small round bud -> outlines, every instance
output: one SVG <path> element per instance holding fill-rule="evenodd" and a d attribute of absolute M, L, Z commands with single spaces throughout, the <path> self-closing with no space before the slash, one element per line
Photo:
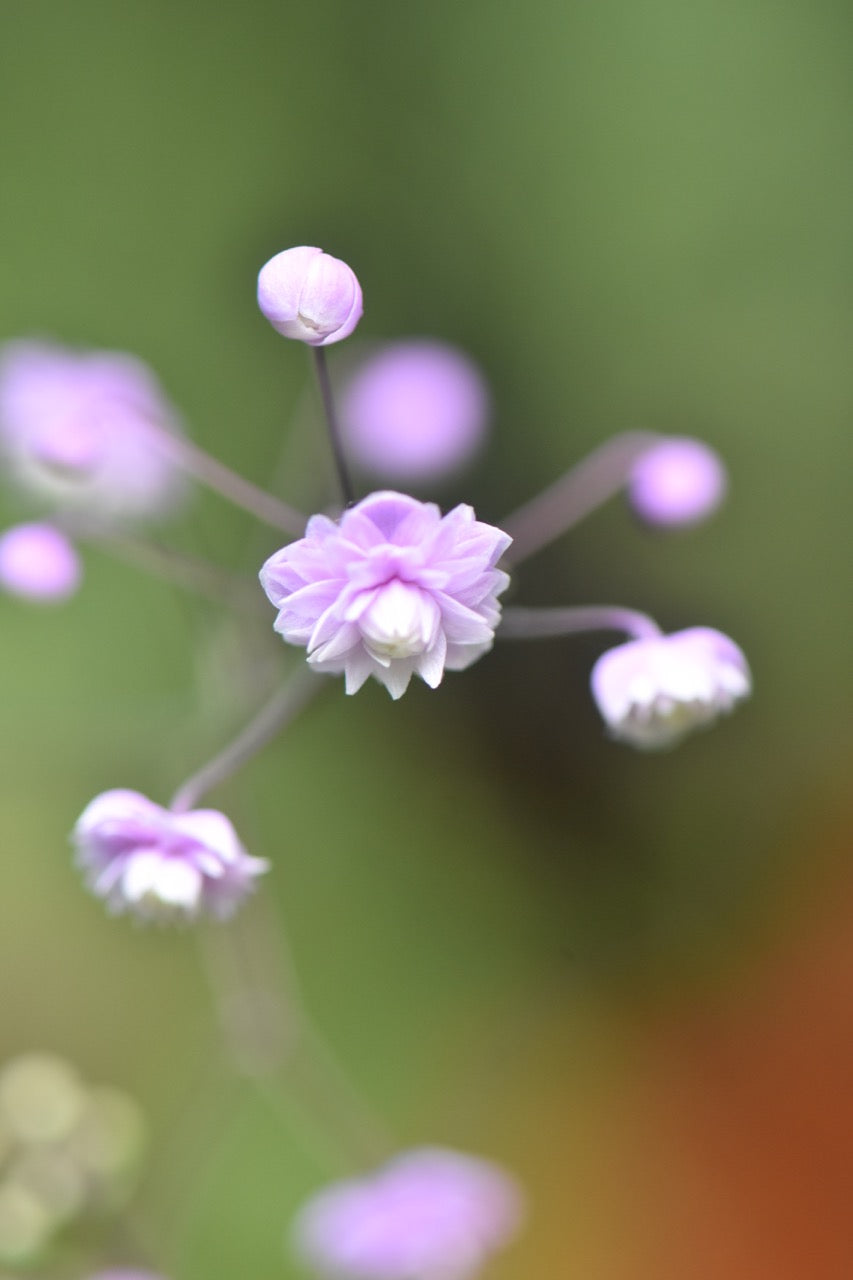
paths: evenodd
<path fill-rule="evenodd" d="M 260 310 L 278 333 L 316 347 L 330 345 L 350 336 L 362 315 L 362 291 L 354 272 L 343 262 L 314 247 L 301 246 L 282 251 L 266 263 L 259 273 L 257 295 Z"/>
<path fill-rule="evenodd" d="M 628 485 L 628 499 L 638 515 L 649 524 L 675 527 L 697 523 L 712 514 L 722 501 L 727 487 L 726 469 L 719 455 L 705 443 L 691 438 L 671 437 L 653 445 L 637 459 L 632 469 Z"/>
<path fill-rule="evenodd" d="M 12 594 L 37 602 L 50 603 L 63 601 L 75 592 L 80 582 L 81 570 L 79 559 L 73 545 L 63 533 L 52 525 L 41 523 L 28 523 L 11 527 L 0 536 L 0 587 Z"/>
<path fill-rule="evenodd" d="M 476 365 L 460 350 L 435 340 L 417 339 L 389 344 L 367 359 L 353 374 L 343 389 L 340 406 L 341 428 L 351 456 L 372 473 L 391 479 L 410 480 L 435 477 L 465 465 L 483 441 L 488 423 L 490 399 L 486 384 Z"/>

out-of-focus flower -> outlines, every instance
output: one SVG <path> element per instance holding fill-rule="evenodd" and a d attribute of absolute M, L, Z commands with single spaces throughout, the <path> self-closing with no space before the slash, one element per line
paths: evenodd
<path fill-rule="evenodd" d="M 710 446 L 696 439 L 671 437 L 654 444 L 635 461 L 628 481 L 628 495 L 630 503 L 641 518 L 651 524 L 667 526 L 687 525 L 699 522 L 711 514 L 721 503 L 727 487 L 726 469 L 720 457 Z"/>
<path fill-rule="evenodd" d="M 320 514 L 311 518 L 304 538 L 277 551 L 261 568 L 261 582 L 271 602 L 280 610 L 274 627 L 288 643 L 307 647 L 309 661 L 316 670 L 346 675 L 346 693 L 355 693 L 372 674 L 396 700 L 403 694 L 415 672 L 431 687 L 439 685 L 445 669 L 463 670 L 491 648 L 500 613 L 497 596 L 508 586 L 508 575 L 494 566 L 512 540 L 499 529 L 476 520 L 471 506 L 460 505 L 443 517 L 438 507 L 395 492 L 376 492 L 345 512 L 338 524 Z"/>
<path fill-rule="evenodd" d="M 75 592 L 80 582 L 81 568 L 78 555 L 71 541 L 57 527 L 44 523 L 27 523 L 11 527 L 0 536 L 0 587 L 11 593 L 34 601 L 50 603 L 63 601 Z"/>
<path fill-rule="evenodd" d="M 163 1280 L 162 1276 L 151 1272 L 134 1269 L 115 1269 L 99 1272 L 87 1278 L 89 1280 Z"/>
<path fill-rule="evenodd" d="M 464 465 L 484 439 L 490 406 L 488 388 L 476 365 L 460 350 L 439 341 L 421 339 L 390 343 L 368 359 L 355 371 L 344 387 L 340 402 L 341 431 L 352 457 L 375 474 L 403 481 L 434 477 Z"/>
<path fill-rule="evenodd" d="M 613 736 L 640 748 L 653 749 L 671 746 L 692 730 L 710 724 L 721 714 L 729 711 L 752 691 L 749 667 L 740 648 L 724 634 L 710 628 L 696 627 L 664 636 L 634 640 L 607 650 L 596 663 L 591 674 L 591 687 L 596 703 Z"/>
<path fill-rule="evenodd" d="M 189 919 L 203 912 L 219 918 L 227 918 L 253 889 L 255 878 L 269 867 L 266 861 L 247 855 L 226 815 L 214 810 L 198 810 L 182 813 L 168 811 L 137 792 L 119 789 L 102 793 L 88 805 L 75 826 L 72 839 L 89 888 L 108 903 L 113 912 L 129 911 L 143 918 Z"/>
<path fill-rule="evenodd" d="M 145 1135 L 144 1119 L 137 1105 L 124 1093 L 111 1087 L 88 1087 L 72 1064 L 50 1053 L 23 1053 L 0 1068 L 0 1265 L 32 1264 L 64 1225 L 90 1211 L 100 1213 L 123 1205 L 135 1181 Z"/>
<path fill-rule="evenodd" d="M 315 346 L 326 346 L 342 340 L 353 332 L 362 314 L 362 292 L 357 277 L 348 265 L 315 247 L 301 246 L 280 252 L 267 262 L 259 272 L 257 294 L 259 309 L 276 330 L 284 336 Z"/>
<path fill-rule="evenodd" d="M 183 490 L 183 482 L 166 450 L 158 446 L 158 437 L 177 430 L 177 416 L 151 371 L 140 361 L 124 353 L 71 350 L 45 342 L 19 340 L 6 344 L 0 353 L 0 446 L 14 481 L 40 499 L 59 508 L 71 508 L 100 520 L 131 519 L 162 514 L 170 508 Z"/>
<path fill-rule="evenodd" d="M 63 1059 L 51 1054 L 29 1053 L 21 1055 L 5 1064 L 0 1072 L 0 1117 L 4 1129 L 17 1143 L 41 1145 L 65 1140 L 78 1124 L 86 1105 L 85 1088 L 76 1069 Z"/>
<path fill-rule="evenodd" d="M 322 1275 L 350 1280 L 466 1280 L 477 1272 L 490 1254 L 508 1243 L 519 1230 L 523 1213 L 521 1193 L 514 1180 L 503 1170 L 483 1160 L 438 1148 L 422 1148 L 403 1154 L 366 1178 L 334 1184 L 314 1197 L 300 1212 L 292 1228 L 295 1252 Z"/>

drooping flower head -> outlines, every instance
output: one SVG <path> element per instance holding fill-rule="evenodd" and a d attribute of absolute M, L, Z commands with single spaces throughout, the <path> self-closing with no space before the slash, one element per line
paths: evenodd
<path fill-rule="evenodd" d="M 508 575 L 494 566 L 512 540 L 499 529 L 476 520 L 472 507 L 462 504 L 443 517 L 437 507 L 397 492 L 376 492 L 345 512 L 338 523 L 320 514 L 311 518 L 304 538 L 277 551 L 262 567 L 260 578 L 269 599 L 280 611 L 274 626 L 288 643 L 307 647 L 309 661 L 316 670 L 346 675 L 346 693 L 355 693 L 371 675 L 381 682 L 395 699 L 401 697 L 415 672 L 431 687 L 439 685 L 445 669 L 463 670 L 491 648 L 500 613 L 497 597 L 508 586 Z"/>
<path fill-rule="evenodd" d="M 46 603 L 59 603 L 75 593 L 80 581 L 81 571 L 79 558 L 73 545 L 61 530 L 47 523 L 25 523 L 8 528 L 0 537 L 0 587 L 12 594 L 34 601 Z"/>
<path fill-rule="evenodd" d="M 227 918 L 253 889 L 255 878 L 269 867 L 267 861 L 247 855 L 226 815 L 212 809 L 177 813 L 166 810 L 139 793 L 118 788 L 99 795 L 85 808 L 71 836 L 89 888 L 117 913 L 128 911 L 143 918 L 188 919 L 203 913 L 219 918 Z"/>
<path fill-rule="evenodd" d="M 404 1153 L 367 1177 L 335 1184 L 315 1196 L 301 1211 L 293 1226 L 293 1244 L 298 1255 L 323 1276 L 352 1280 L 466 1280 L 475 1275 L 490 1254 L 508 1243 L 519 1229 L 523 1213 L 521 1193 L 514 1180 L 501 1169 L 487 1161 L 440 1148 L 423 1148 Z"/>
<path fill-rule="evenodd" d="M 263 266 L 258 276 L 257 297 L 260 310 L 276 331 L 286 337 L 304 342 L 312 346 L 327 346 L 347 338 L 356 327 L 363 311 L 362 291 L 356 275 L 347 264 L 315 247 L 299 246 L 280 252 Z"/>
<path fill-rule="evenodd" d="M 60 508 L 70 507 L 107 520 L 158 515 L 169 509 L 182 491 L 183 483 L 168 455 L 157 443 L 163 432 L 177 431 L 177 413 L 168 403 L 154 375 L 142 362 L 127 354 L 101 351 L 79 352 L 48 343 L 22 340 L 9 343 L 0 351 L 0 447 L 15 481 L 41 500 Z"/>
<path fill-rule="evenodd" d="M 613 736 L 640 748 L 653 749 L 671 746 L 692 730 L 709 724 L 751 693 L 751 675 L 741 649 L 725 635 L 711 628 L 695 627 L 665 636 L 637 639 L 607 650 L 596 663 L 591 674 L 591 687 L 596 703 Z"/>
<path fill-rule="evenodd" d="M 697 523 L 713 513 L 724 498 L 727 486 L 726 469 L 719 455 L 707 444 L 692 438 L 671 437 L 662 439 L 640 455 L 633 465 L 628 486 L 629 501 L 639 516 L 649 524 L 673 527 Z"/>
<path fill-rule="evenodd" d="M 340 400 L 341 430 L 351 456 L 372 473 L 394 480 L 408 481 L 438 476 L 463 465 L 473 455 L 485 435 L 489 410 L 489 393 L 479 369 L 464 353 L 451 345 L 426 338 L 389 343 L 365 361 L 346 382 Z"/>

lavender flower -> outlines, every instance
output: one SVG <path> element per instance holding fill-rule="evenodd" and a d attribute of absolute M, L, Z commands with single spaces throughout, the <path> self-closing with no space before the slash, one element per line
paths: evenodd
<path fill-rule="evenodd" d="M 269 599 L 280 611 L 274 626 L 288 643 L 307 647 L 309 663 L 317 670 L 346 676 L 346 693 L 355 693 L 372 674 L 396 700 L 404 693 L 415 672 L 431 687 L 437 687 L 445 670 L 464 670 L 491 648 L 501 610 L 496 597 L 508 586 L 508 575 L 494 566 L 512 540 L 499 529 L 477 521 L 471 506 L 461 505 L 442 517 L 438 507 L 395 492 L 376 492 L 345 512 L 338 524 L 319 514 L 309 521 L 305 537 L 279 550 L 264 564 L 259 577 Z"/>
<path fill-rule="evenodd" d="M 214 809 L 177 813 L 162 808 L 137 792 L 126 790 L 110 790 L 93 799 L 79 819 L 71 836 L 77 851 L 77 862 L 84 872 L 88 886 L 117 913 L 128 911 L 144 918 L 192 918 L 203 912 L 219 918 L 227 918 L 253 889 L 255 877 L 268 869 L 268 862 L 247 855 L 227 817 Z"/>
<path fill-rule="evenodd" d="M 340 405 L 341 429 L 352 456 L 373 473 L 404 481 L 441 475 L 467 462 L 484 438 L 489 410 L 489 396 L 486 384 L 475 364 L 459 350 L 442 342 L 420 339 L 388 344 L 364 362 L 345 385 Z"/>
<path fill-rule="evenodd" d="M 653 749 L 671 746 L 692 730 L 711 723 L 721 714 L 729 711 L 751 692 L 751 674 L 741 649 L 724 634 L 710 628 L 696 627 L 665 636 L 637 639 L 607 650 L 596 663 L 591 674 L 592 694 L 613 736 L 640 748 Z"/>
<path fill-rule="evenodd" d="M 150 369 L 130 355 L 111 352 L 76 352 L 48 343 L 21 340 L 6 344 L 0 355 L 0 445 L 13 478 L 37 497 L 57 507 L 70 507 L 101 518 L 132 518 L 160 514 L 170 508 L 183 486 L 167 454 L 157 446 L 158 436 L 177 429 L 177 418 Z"/>
<path fill-rule="evenodd" d="M 0 536 L 0 587 L 13 594 L 34 601 L 48 603 L 61 602 L 74 593 L 79 585 L 81 574 L 80 562 L 73 545 L 61 531 L 50 524 L 28 523 L 11 527 Z"/>
<path fill-rule="evenodd" d="M 363 310 L 361 287 L 353 271 L 343 262 L 315 247 L 302 246 L 289 249 L 277 254 L 264 265 L 258 276 L 257 298 L 260 310 L 276 331 L 286 337 L 302 341 L 312 346 L 331 345 L 349 336 L 357 325 Z"/>
<path fill-rule="evenodd" d="M 641 518 L 652 525 L 675 526 L 697 523 L 711 514 L 723 500 L 727 485 L 726 469 L 719 455 L 705 443 L 691 438 L 670 437 L 662 439 L 642 454 L 633 465 L 628 484 L 629 501 Z"/>
<path fill-rule="evenodd" d="M 478 1271 L 490 1254 L 508 1243 L 519 1229 L 523 1213 L 521 1192 L 507 1173 L 484 1160 L 437 1148 L 423 1148 L 404 1153 L 367 1178 L 334 1184 L 314 1197 L 300 1212 L 293 1227 L 293 1242 L 298 1255 L 322 1275 L 347 1280 L 466 1280 Z"/>

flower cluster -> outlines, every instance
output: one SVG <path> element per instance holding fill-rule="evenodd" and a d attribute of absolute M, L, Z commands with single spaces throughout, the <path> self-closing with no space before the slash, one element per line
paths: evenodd
<path fill-rule="evenodd" d="M 29 1268 L 60 1231 L 76 1221 L 120 1208 L 137 1180 L 141 1153 L 145 1144 L 145 1122 L 136 1102 L 122 1091 L 111 1086 L 89 1085 L 73 1064 L 53 1054 L 29 1052 L 7 1061 L 0 1071 L 0 1265 Z"/>
<path fill-rule="evenodd" d="M 81 572 L 73 538 L 90 533 L 208 593 L 217 586 L 232 606 L 236 590 L 233 574 L 181 558 L 178 550 L 134 542 L 136 523 L 171 510 L 182 491 L 184 470 L 289 537 L 259 570 L 262 589 L 277 612 L 273 628 L 287 644 L 304 650 L 308 668 L 275 691 L 240 735 L 179 787 L 168 809 L 129 788 L 105 791 L 85 806 L 71 836 L 86 886 L 114 912 L 157 921 L 227 920 L 248 897 L 270 864 L 248 853 L 224 812 L 194 806 L 294 719 L 322 682 L 315 675 L 343 675 L 346 694 L 355 694 L 371 677 L 399 700 L 415 676 L 434 690 L 448 671 L 463 671 L 489 652 L 496 640 L 524 640 L 612 630 L 629 638 L 605 650 L 591 670 L 591 693 L 611 736 L 641 750 L 668 747 L 727 712 L 749 694 L 752 680 L 744 653 L 730 638 L 707 626 L 666 634 L 646 615 L 618 606 L 502 607 L 511 571 L 620 491 L 644 523 L 668 530 L 694 525 L 716 511 L 727 489 L 726 469 L 715 451 L 701 441 L 632 431 L 615 437 L 498 525 L 484 522 L 464 503 L 444 513 L 435 503 L 387 488 L 357 498 L 347 461 L 387 482 L 429 481 L 468 462 L 486 435 L 491 399 L 479 368 L 466 354 L 435 340 L 413 339 L 375 348 L 349 371 L 338 418 L 324 349 L 353 334 L 363 311 L 361 285 L 349 265 L 313 246 L 299 246 L 276 254 L 258 273 L 259 309 L 277 332 L 310 348 L 343 502 L 307 517 L 231 470 L 186 438 L 154 375 L 133 357 L 111 352 L 73 352 L 45 342 L 13 342 L 0 351 L 0 446 L 7 477 L 51 518 L 18 524 L 0 535 L 0 588 L 33 601 L 60 601 L 75 591 Z M 440 1148 L 424 1147 L 401 1154 L 371 1174 L 326 1187 L 298 1212 L 290 1238 L 298 1258 L 322 1276 L 344 1280 L 472 1280 L 490 1256 L 512 1240 L 523 1219 L 523 1197 L 513 1178 L 489 1162 Z M 43 1061 L 0 1075 L 0 1117 L 20 1147 L 25 1129 L 44 1148 L 75 1131 L 86 1098 L 76 1078 Z M 265 1032 L 271 1006 L 229 989 L 219 1001 L 226 1037 L 245 1007 Z M 33 1190 L 23 1175 L 14 1185 L 0 1179 L 0 1261 L 19 1257 L 3 1248 L 2 1226 Z M 153 1273 L 119 1268 L 100 1272 L 90 1280 L 159 1280 Z M 239 1070 L 262 1059 L 240 1044 L 229 1046 Z M 264 1066 L 285 1067 L 285 1055 L 264 1043 Z M 287 1008 L 285 1036 L 301 1032 Z M 311 1034 L 299 1048 L 311 1053 Z"/>

